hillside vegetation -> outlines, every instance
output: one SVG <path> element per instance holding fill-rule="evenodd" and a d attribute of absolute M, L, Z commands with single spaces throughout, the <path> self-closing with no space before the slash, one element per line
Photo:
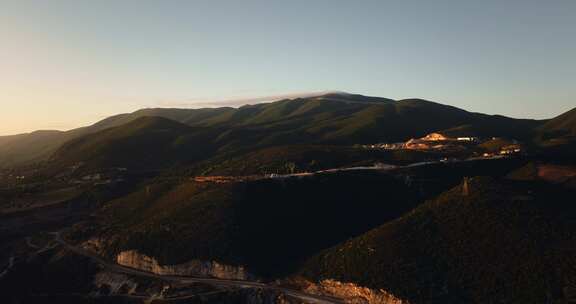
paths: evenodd
<path fill-rule="evenodd" d="M 123 167 L 140 170 L 150 170 L 159 169 L 182 163 L 189 162 L 207 154 L 210 150 L 210 145 L 204 144 L 211 136 L 198 131 L 191 127 L 165 118 L 155 117 L 141 117 L 122 126 L 111 128 L 75 139 L 65 144 L 57 150 L 53 158 L 54 162 L 59 165 L 65 164 L 70 165 L 82 162 L 84 168 L 94 168 Z"/>
<path fill-rule="evenodd" d="M 156 150 L 169 151 L 177 150 L 182 152 L 187 147 L 191 148 L 189 157 L 184 159 L 178 154 L 173 156 L 174 163 L 183 163 L 221 157 L 226 160 L 269 147 L 275 147 L 279 152 L 283 147 L 298 145 L 351 145 L 359 143 L 392 142 L 425 135 L 430 132 L 465 123 L 470 123 L 487 134 L 504 135 L 511 137 L 528 137 L 532 126 L 537 125 L 537 121 L 515 119 L 471 113 L 456 108 L 422 100 L 404 100 L 396 102 L 384 99 L 352 95 L 332 95 L 311 98 L 287 100 L 232 109 L 215 109 L 198 112 L 198 110 L 153 109 L 136 112 L 134 116 L 155 114 L 161 116 L 143 116 L 125 125 L 81 137 L 68 143 L 56 153 L 56 159 L 62 159 L 87 162 L 94 162 L 94 155 L 108 159 L 121 158 L 123 154 L 118 151 L 125 150 L 136 159 L 124 158 L 134 162 L 143 153 L 147 153 L 145 149 L 130 149 L 129 147 L 147 147 L 152 143 Z M 142 131 L 147 128 L 156 128 L 152 125 L 135 126 L 134 122 L 166 115 L 181 122 L 178 128 L 164 128 L 175 134 L 167 135 L 178 142 L 175 147 L 172 140 L 155 142 L 153 138 L 143 139 L 142 134 L 152 134 L 154 130 Z M 126 120 L 128 116 L 119 116 L 110 119 L 108 123 Z M 121 159 L 115 159 L 116 164 L 122 163 Z M 278 164 L 265 164 L 273 168 Z M 133 133 L 136 126 L 140 133 Z M 306 163 L 304 167 L 314 167 Z M 187 130 L 184 125 L 191 126 Z"/>
<path fill-rule="evenodd" d="M 321 174 L 305 178 L 271 179 L 239 183 L 219 184 L 185 181 L 181 183 L 160 181 L 147 185 L 128 195 L 108 203 L 88 227 L 97 227 L 96 231 L 77 230 L 75 239 L 85 234 L 104 240 L 107 255 L 112 258 L 121 251 L 135 250 L 157 259 L 163 264 L 179 264 L 193 259 L 214 260 L 227 264 L 247 266 L 250 271 L 265 277 L 277 277 L 295 271 L 300 263 L 322 250 L 364 233 L 382 224 L 399 217 L 429 198 L 457 184 L 463 177 L 478 174 L 492 174 L 500 176 L 521 164 L 508 161 L 488 161 L 479 163 L 447 164 L 432 168 L 412 168 L 391 174 L 371 171 L 343 172 L 336 174 Z M 412 177 L 408 183 L 406 176 Z"/>
<path fill-rule="evenodd" d="M 544 138 L 571 136 L 573 137 L 576 136 L 576 108 L 575 108 L 545 123 L 537 129 L 543 134 Z"/>
<path fill-rule="evenodd" d="M 149 109 L 113 116 L 87 127 L 65 132 L 45 131 L 0 138 L 0 233 L 0 268 L 9 272 L 2 289 L 6 293 L 37 297 L 66 293 L 90 302 L 105 289 L 92 289 L 97 265 L 58 247 L 45 252 L 33 244 L 38 240 L 52 240 L 54 235 L 36 233 L 60 231 L 63 240 L 93 251 L 112 262 L 123 252 L 124 262 L 145 255 L 164 265 L 176 265 L 197 260 L 241 267 L 261 281 L 274 281 L 308 289 L 312 281 L 332 279 L 335 286 L 345 286 L 366 293 L 389 293 L 412 304 L 437 303 L 544 303 L 565 304 L 576 301 L 576 168 L 568 163 L 576 161 L 576 119 L 574 110 L 548 121 L 525 120 L 475 113 L 421 99 L 394 100 L 339 93 L 231 108 L 197 109 Z M 450 137 L 472 136 L 481 138 L 420 137 L 436 131 Z M 221 265 L 205 263 L 216 271 L 202 273 L 218 273 Z M 131 266 L 145 268 L 146 258 Z M 512 153 L 512 143 L 520 149 Z"/>
<path fill-rule="evenodd" d="M 376 288 L 382 288 L 413 303 L 562 303 L 575 290 L 576 268 L 576 208 L 572 200 L 574 194 L 567 190 L 533 182 L 510 181 L 487 178 L 475 178 L 469 182 L 469 196 L 463 195 L 463 185 L 458 186 L 412 211 L 401 218 L 324 252 L 309 261 L 302 273 L 314 279 L 330 278 Z"/>
<path fill-rule="evenodd" d="M 576 163 L 574 156 L 576 153 L 576 108 L 575 108 L 547 122 L 538 128 L 536 139 L 541 148 L 539 156 L 552 161 L 559 161 Z"/>
<path fill-rule="evenodd" d="M 441 157 L 439 153 L 432 151 L 391 151 L 372 149 L 365 149 L 349 146 L 323 145 L 290 145 L 288 146 L 275 146 L 245 153 L 232 157 L 224 155 L 210 159 L 190 168 L 194 173 L 202 175 L 246 175 L 271 173 L 284 174 L 303 172 L 312 172 L 327 169 L 361 166 L 372 166 L 379 163 L 402 165 L 419 161 L 435 160 Z"/>
<path fill-rule="evenodd" d="M 72 140 L 87 142 L 110 134 L 106 129 L 121 126 L 143 117 L 161 117 L 193 127 L 212 135 L 197 144 L 214 144 L 220 152 L 228 152 L 281 145 L 306 144 L 345 144 L 404 141 L 410 138 L 423 136 L 434 131 L 462 128 L 474 130 L 474 132 L 459 132 L 491 136 L 501 136 L 511 138 L 530 138 L 533 129 L 540 125 L 541 121 L 515 119 L 468 112 L 457 108 L 419 99 L 414 99 L 395 101 L 389 99 L 340 93 L 314 97 L 292 99 L 263 104 L 249 105 L 238 108 L 192 109 L 146 109 L 127 114 L 122 114 L 105 119 L 91 126 L 64 132 L 53 131 L 27 134 L 10 137 L 0 137 L 0 166 L 20 165 L 31 162 L 49 159 L 63 144 Z M 105 135 L 91 136 L 102 131 Z"/>
<path fill-rule="evenodd" d="M 193 259 L 212 260 L 234 265 L 247 265 L 251 271 L 264 276 L 276 276 L 294 268 L 296 264 L 320 250 L 362 233 L 413 208 L 418 202 L 417 198 L 403 182 L 390 177 L 377 175 L 354 176 L 339 176 L 335 175 L 314 179 L 291 179 L 284 181 L 264 181 L 218 185 L 206 183 L 186 182 L 182 184 L 155 184 L 110 203 L 105 207 L 97 224 L 100 228 L 98 235 L 106 241 L 108 254 L 112 256 L 123 250 L 136 250 L 156 258 L 163 264 L 179 264 Z"/>

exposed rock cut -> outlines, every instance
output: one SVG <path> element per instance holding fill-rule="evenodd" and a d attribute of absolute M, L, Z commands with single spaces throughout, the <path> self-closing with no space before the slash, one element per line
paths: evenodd
<path fill-rule="evenodd" d="M 222 279 L 237 280 L 250 280 L 255 279 L 253 275 L 249 274 L 243 266 L 234 266 L 226 265 L 213 261 L 205 261 L 193 260 L 183 264 L 175 265 L 161 265 L 152 257 L 141 254 L 136 251 L 124 251 L 117 255 L 116 262 L 121 265 L 161 275 L 193 275 L 211 277 Z"/>
<path fill-rule="evenodd" d="M 407 302 L 399 299 L 393 295 L 382 289 L 378 290 L 375 290 L 359 286 L 352 283 L 344 283 L 333 280 L 324 280 L 316 284 L 310 284 L 304 288 L 305 292 L 312 294 L 332 296 L 338 298 L 344 299 L 345 303 L 358 304 L 410 304 Z"/>

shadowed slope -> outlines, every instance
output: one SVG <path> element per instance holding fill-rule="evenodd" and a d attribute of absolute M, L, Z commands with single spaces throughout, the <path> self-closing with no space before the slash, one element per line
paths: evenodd
<path fill-rule="evenodd" d="M 413 303 L 541 303 L 554 302 L 564 298 L 564 288 L 576 288 L 568 284 L 576 279 L 576 269 L 572 263 L 576 249 L 576 208 L 570 198 L 574 196 L 562 189 L 530 182 L 516 182 L 475 177 L 469 184 L 469 196 L 463 196 L 462 186 L 454 188 L 397 220 L 324 252 L 310 261 L 304 269 L 304 274 L 317 279 L 330 278 L 357 283 L 374 288 L 383 288 Z"/>
<path fill-rule="evenodd" d="M 543 133 L 545 137 L 576 136 L 576 108 L 575 108 L 547 122 L 540 127 L 539 126 L 539 131 Z"/>
<path fill-rule="evenodd" d="M 98 221 L 101 231 L 100 235 L 107 243 L 108 254 L 113 256 L 123 250 L 135 250 L 156 258 L 163 264 L 179 264 L 193 259 L 212 260 L 233 265 L 247 265 L 249 271 L 264 276 L 277 276 L 294 269 L 296 264 L 320 250 L 368 230 L 382 222 L 396 217 L 413 207 L 418 201 L 403 182 L 389 177 L 372 174 L 360 176 L 327 176 L 310 179 L 273 180 L 244 183 L 219 185 L 188 182 L 176 185 L 156 184 L 110 203 L 105 208 Z M 389 196 L 384 202 L 380 199 L 384 196 Z"/>
<path fill-rule="evenodd" d="M 55 153 L 54 162 L 58 164 L 72 164 L 80 162 L 84 163 L 84 167 L 92 168 L 103 167 L 125 167 L 133 169 L 148 170 L 158 169 L 163 167 L 193 160 L 209 150 L 209 145 L 200 145 L 205 138 L 192 127 L 167 119 L 158 117 L 142 117 L 122 126 L 109 129 L 75 139 L 65 144 Z"/>
<path fill-rule="evenodd" d="M 576 108 L 549 121 L 537 129 L 538 134 L 536 139 L 537 143 L 543 148 L 541 152 L 544 157 L 554 161 L 575 162 L 574 155 L 576 155 Z"/>
<path fill-rule="evenodd" d="M 189 181 L 177 182 L 158 181 L 131 194 L 108 203 L 90 227 L 98 227 L 96 237 L 100 236 L 104 241 L 107 254 L 112 257 L 124 250 L 135 250 L 159 260 L 161 264 L 173 265 L 195 259 L 214 260 L 225 264 L 246 265 L 251 272 L 266 276 L 275 277 L 292 272 L 297 269 L 299 263 L 323 250 L 399 217 L 421 203 L 425 198 L 432 197 L 458 183 L 462 177 L 477 174 L 489 174 L 500 175 L 519 165 L 507 160 L 498 160 L 408 168 L 400 172 L 393 173 L 361 170 L 292 178 L 266 179 L 256 181 L 218 184 Z M 404 175 L 412 176 L 408 182 Z"/>

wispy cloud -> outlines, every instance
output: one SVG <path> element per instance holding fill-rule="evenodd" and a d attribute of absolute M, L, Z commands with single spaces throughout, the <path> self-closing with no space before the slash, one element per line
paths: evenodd
<path fill-rule="evenodd" d="M 293 93 L 262 96 L 247 96 L 239 97 L 217 98 L 212 99 L 204 98 L 189 98 L 181 101 L 173 100 L 160 101 L 156 104 L 161 107 L 193 108 L 214 107 L 238 107 L 243 105 L 270 102 L 286 99 L 302 98 L 318 96 L 333 92 L 335 91 L 319 91 L 317 92 L 303 92 Z"/>

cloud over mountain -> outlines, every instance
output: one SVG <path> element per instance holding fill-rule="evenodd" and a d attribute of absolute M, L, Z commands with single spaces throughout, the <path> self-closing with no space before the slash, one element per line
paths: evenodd
<path fill-rule="evenodd" d="M 313 92 L 301 92 L 281 94 L 261 96 L 244 96 L 221 98 L 191 98 L 179 101 L 177 100 L 158 101 L 158 106 L 163 107 L 193 108 L 214 107 L 239 107 L 243 105 L 270 102 L 287 99 L 306 98 L 320 96 L 332 93 L 343 93 L 336 91 L 317 91 Z"/>

